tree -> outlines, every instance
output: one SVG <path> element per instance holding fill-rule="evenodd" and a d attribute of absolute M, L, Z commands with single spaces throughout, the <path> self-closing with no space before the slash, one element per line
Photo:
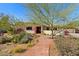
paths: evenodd
<path fill-rule="evenodd" d="M 13 33 L 13 32 L 15 28 L 15 26 L 16 20 L 19 21 L 16 19 L 14 19 L 16 18 L 9 15 L 1 14 L 0 19 L 0 29 L 6 30 L 7 31 L 11 33 Z"/>
<path fill-rule="evenodd" d="M 21 21 L 19 21 L 15 23 L 15 26 L 18 28 L 24 28 L 25 27 L 25 23 Z"/>
<path fill-rule="evenodd" d="M 32 12 L 31 16 L 32 14 L 32 19 L 31 20 L 35 23 L 47 26 L 49 26 L 52 32 L 52 39 L 53 37 L 53 33 L 54 21 L 57 20 L 59 23 L 60 20 L 63 21 L 68 20 L 68 15 L 72 12 L 73 12 L 76 4 L 67 4 L 69 5 L 64 8 L 63 9 L 64 5 L 65 4 L 27 4 L 27 5 Z M 59 21 L 58 21 L 58 20 L 59 20 Z"/>
<path fill-rule="evenodd" d="M 7 16 L 2 16 L 0 20 L 0 28 L 8 30 L 10 30 L 10 28 L 9 17 Z"/>
<path fill-rule="evenodd" d="M 79 27 L 79 20 L 75 20 L 75 21 L 70 22 L 65 26 L 68 28 L 72 28 L 73 29 L 77 27 Z"/>

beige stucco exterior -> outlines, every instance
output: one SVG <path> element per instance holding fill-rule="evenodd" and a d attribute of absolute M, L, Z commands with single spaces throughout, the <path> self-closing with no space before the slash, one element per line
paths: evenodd
<path fill-rule="evenodd" d="M 52 31 L 50 30 L 43 30 L 43 33 L 47 35 L 51 35 L 52 33 Z"/>
<path fill-rule="evenodd" d="M 31 30 L 26 30 L 27 33 L 35 34 L 35 31 Z"/>

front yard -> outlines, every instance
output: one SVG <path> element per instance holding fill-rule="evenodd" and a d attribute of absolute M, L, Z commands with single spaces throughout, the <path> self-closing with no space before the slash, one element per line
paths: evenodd
<path fill-rule="evenodd" d="M 37 53 L 35 55 L 43 55 L 42 52 L 44 52 L 44 48 L 46 50 L 46 48 L 49 53 L 45 53 L 47 52 L 45 51 L 44 55 L 45 55 L 55 56 L 53 55 L 57 56 L 61 55 L 62 56 L 79 56 L 79 38 L 77 38 L 71 35 L 60 35 L 56 36 L 52 39 L 51 40 L 50 36 L 46 35 L 41 35 L 43 34 L 38 35 L 34 35 L 28 34 L 24 32 L 22 32 L 18 34 L 7 35 L 7 34 L 3 36 L 0 36 L 0 56 L 8 56 L 21 55 L 23 53 L 25 55 L 29 55 L 30 57 L 31 53 L 34 55 L 35 52 Z M 39 41 L 36 39 L 39 38 Z M 38 49 L 39 50 L 41 51 L 39 53 Z M 30 52 L 33 51 L 34 53 Z M 40 47 L 42 49 L 39 49 Z M 29 51 L 28 52 L 28 53 L 25 52 Z M 51 47 L 50 45 L 51 43 Z M 33 49 L 30 49 L 31 48 Z"/>
<path fill-rule="evenodd" d="M 26 52 L 27 48 L 27 45 L 25 44 L 0 44 L 0 56 L 11 56 L 17 54 L 15 53 L 20 53 L 25 52 L 21 50 L 25 50 Z"/>
<path fill-rule="evenodd" d="M 69 36 L 58 36 L 54 39 L 57 39 L 55 40 L 54 41 L 56 45 L 56 46 L 60 52 L 61 55 L 66 56 L 79 56 L 79 38 L 74 38 L 74 37 L 67 35 Z"/>
<path fill-rule="evenodd" d="M 23 53 L 28 50 L 28 49 L 32 47 L 36 44 L 37 44 L 38 40 L 36 38 L 38 37 L 36 35 L 32 36 L 31 34 L 27 34 L 27 33 L 22 32 L 18 34 L 8 35 L 7 34 L 3 36 L 0 36 L 0 56 L 11 56 L 16 55 L 22 53 Z"/>
<path fill-rule="evenodd" d="M 18 44 L 12 43 L 0 44 L 0 56 L 11 56 L 16 55 L 22 53 L 23 53 L 28 50 L 29 50 L 29 48 L 33 47 L 37 42 L 38 41 L 34 40 L 30 43 L 30 42 L 24 44 L 20 44 L 16 43 Z"/>

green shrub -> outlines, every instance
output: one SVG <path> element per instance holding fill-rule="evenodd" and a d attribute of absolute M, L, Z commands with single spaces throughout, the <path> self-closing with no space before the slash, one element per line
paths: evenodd
<path fill-rule="evenodd" d="M 21 39 L 22 38 L 22 34 L 17 34 L 13 36 L 13 40 L 12 40 L 14 43 L 18 43 Z"/>
<path fill-rule="evenodd" d="M 19 43 L 27 43 L 32 41 L 33 40 L 33 36 L 30 34 L 25 34 L 23 38 L 21 39 Z"/>
<path fill-rule="evenodd" d="M 28 39 L 26 34 L 20 41 L 19 43 L 28 43 L 29 40 Z"/>
<path fill-rule="evenodd" d="M 20 34 L 15 34 L 12 39 L 12 42 L 15 43 L 26 43 L 32 40 L 33 39 L 32 35 L 25 32 L 21 32 Z"/>
<path fill-rule="evenodd" d="M 14 43 L 17 43 L 19 40 L 19 36 L 18 35 L 14 35 L 12 39 L 13 44 Z"/>

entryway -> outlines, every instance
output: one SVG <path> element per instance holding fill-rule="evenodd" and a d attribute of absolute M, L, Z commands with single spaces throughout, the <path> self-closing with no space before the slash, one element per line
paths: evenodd
<path fill-rule="evenodd" d="M 41 33 L 41 27 L 36 27 L 36 33 Z"/>

